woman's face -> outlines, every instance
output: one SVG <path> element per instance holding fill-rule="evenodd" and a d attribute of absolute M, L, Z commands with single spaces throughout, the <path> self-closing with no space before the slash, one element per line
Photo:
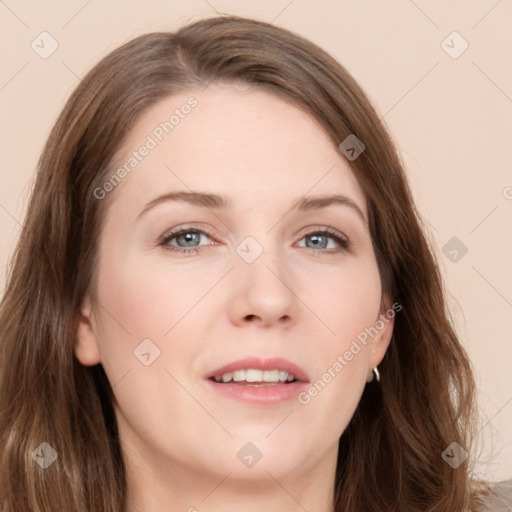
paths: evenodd
<path fill-rule="evenodd" d="M 258 89 L 215 85 L 205 90 L 172 96 L 156 104 L 140 118 L 117 156 L 111 173 L 118 176 L 95 192 L 98 201 L 112 199 L 104 221 L 92 293 L 84 300 L 75 353 L 83 365 L 102 364 L 113 388 L 120 436 L 129 460 L 140 461 L 155 475 L 190 474 L 258 480 L 268 479 L 268 473 L 280 480 L 318 470 L 334 475 L 338 440 L 351 419 L 373 367 L 381 361 L 391 336 L 392 320 L 381 321 L 381 284 L 367 223 L 367 210 L 363 193 L 343 156 L 316 122 L 299 108 Z"/>

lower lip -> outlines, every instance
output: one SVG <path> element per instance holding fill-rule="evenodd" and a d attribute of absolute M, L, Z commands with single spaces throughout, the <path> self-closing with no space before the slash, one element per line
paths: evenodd
<path fill-rule="evenodd" d="M 215 391 L 222 395 L 237 401 L 246 403 L 266 405 L 278 404 L 292 400 L 297 399 L 298 394 L 307 389 L 308 383 L 297 381 L 285 384 L 252 385 L 248 384 L 224 383 L 220 383 L 209 379 L 205 382 Z"/>

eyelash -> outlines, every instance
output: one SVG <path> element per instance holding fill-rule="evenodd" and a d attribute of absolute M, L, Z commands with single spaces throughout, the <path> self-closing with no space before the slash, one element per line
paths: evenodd
<path fill-rule="evenodd" d="M 350 249 L 351 245 L 348 239 L 335 230 L 328 228 L 322 228 L 320 229 L 306 234 L 299 240 L 315 235 L 327 235 L 338 243 L 340 247 L 333 249 L 326 250 L 328 249 L 321 250 L 305 247 L 306 249 L 310 249 L 315 256 L 321 257 L 327 255 L 332 255 L 344 252 Z M 213 238 L 208 232 L 194 228 L 179 228 L 181 229 L 166 233 L 160 238 L 158 245 L 169 251 L 187 254 L 191 256 L 199 252 L 199 248 L 195 247 L 187 248 L 183 248 L 172 245 L 168 242 L 181 235 L 189 233 L 203 234 L 211 239 Z"/>

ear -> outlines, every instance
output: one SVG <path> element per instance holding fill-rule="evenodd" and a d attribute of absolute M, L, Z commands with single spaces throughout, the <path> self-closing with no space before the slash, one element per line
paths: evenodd
<path fill-rule="evenodd" d="M 379 314 L 374 323 L 374 327 L 378 332 L 372 339 L 370 348 L 371 350 L 369 361 L 369 365 L 367 377 L 367 383 L 373 379 L 373 368 L 380 364 L 389 346 L 392 337 L 394 325 L 394 320 L 397 312 L 401 311 L 402 307 L 398 302 L 393 303 L 389 297 L 384 296 L 382 300 L 381 307 Z"/>
<path fill-rule="evenodd" d="M 97 337 L 91 300 L 89 295 L 87 294 L 82 303 L 80 310 L 74 351 L 77 358 L 83 365 L 88 366 L 99 364 L 101 361 L 101 357 Z"/>

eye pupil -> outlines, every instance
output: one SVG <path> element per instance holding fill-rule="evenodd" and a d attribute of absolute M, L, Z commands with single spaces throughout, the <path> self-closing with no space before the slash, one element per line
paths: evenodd
<path fill-rule="evenodd" d="M 327 238 L 325 235 L 313 234 L 308 237 L 311 242 L 313 243 L 313 247 L 317 247 L 321 246 L 322 248 L 326 248 Z"/>
<path fill-rule="evenodd" d="M 180 238 L 185 239 L 185 243 L 190 247 L 189 242 L 199 242 L 199 238 L 197 238 L 201 235 L 198 233 L 192 232 L 188 232 L 179 236 L 176 238 L 177 242 Z"/>

